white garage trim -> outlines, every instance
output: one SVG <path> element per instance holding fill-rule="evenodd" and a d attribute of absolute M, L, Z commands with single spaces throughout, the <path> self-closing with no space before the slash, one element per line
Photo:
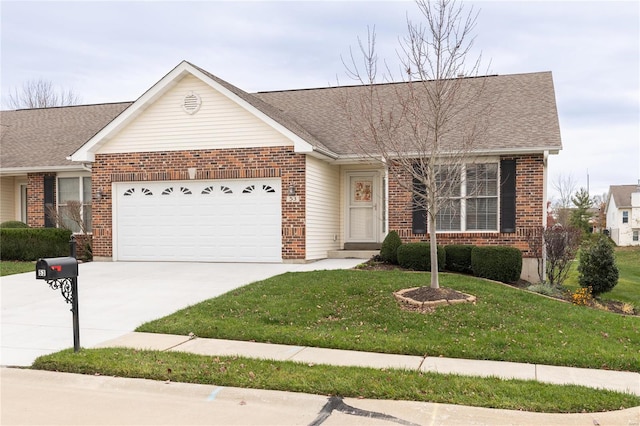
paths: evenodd
<path fill-rule="evenodd" d="M 238 179 L 234 180 L 139 182 L 119 182 L 113 184 L 113 260 L 130 261 L 195 261 L 218 262 L 281 262 L 281 179 Z"/>

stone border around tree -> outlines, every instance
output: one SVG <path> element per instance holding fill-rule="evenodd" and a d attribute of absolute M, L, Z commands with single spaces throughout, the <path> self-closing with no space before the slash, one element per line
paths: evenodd
<path fill-rule="evenodd" d="M 476 296 L 470 295 L 466 293 L 458 292 L 468 297 L 461 299 L 450 299 L 452 300 L 443 299 L 432 301 L 424 301 L 424 302 L 415 300 L 409 297 L 403 295 L 407 293 L 420 288 L 421 287 L 414 287 L 393 292 L 394 297 L 400 302 L 403 307 L 409 310 L 418 310 L 426 312 L 432 312 L 437 306 L 446 305 L 452 305 L 462 303 L 475 303 L 477 299 Z"/>

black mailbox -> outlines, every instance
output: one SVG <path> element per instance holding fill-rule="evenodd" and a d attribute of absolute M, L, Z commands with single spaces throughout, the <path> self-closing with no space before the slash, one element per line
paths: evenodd
<path fill-rule="evenodd" d="M 39 259 L 36 264 L 36 279 L 43 279 L 50 280 L 68 278 L 76 278 L 78 275 L 78 261 L 73 257 L 60 257 L 54 258 Z"/>

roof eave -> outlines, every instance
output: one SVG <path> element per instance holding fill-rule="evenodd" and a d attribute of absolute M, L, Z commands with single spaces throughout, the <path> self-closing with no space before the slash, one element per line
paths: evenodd
<path fill-rule="evenodd" d="M 469 156 L 502 155 L 500 156 L 513 155 L 542 154 L 550 154 L 557 155 L 562 148 L 555 148 L 545 147 L 543 148 L 510 148 L 498 149 L 478 150 L 469 152 Z M 349 161 L 349 160 L 360 161 L 364 159 L 376 160 L 381 155 L 367 154 L 342 154 L 338 156 L 338 160 L 342 162 Z M 417 157 L 423 155 L 419 153 L 412 153 L 408 152 L 402 155 L 404 156 L 411 157 Z M 440 156 L 454 155 L 452 154 L 459 155 L 459 153 L 449 153 L 443 152 Z"/>
<path fill-rule="evenodd" d="M 88 171 L 81 163 L 77 165 L 61 166 L 49 166 L 27 167 L 18 167 L 0 168 L 0 175 L 5 176 L 23 175 L 30 173 L 44 173 L 49 172 L 54 173 L 58 172 L 81 171 Z"/>

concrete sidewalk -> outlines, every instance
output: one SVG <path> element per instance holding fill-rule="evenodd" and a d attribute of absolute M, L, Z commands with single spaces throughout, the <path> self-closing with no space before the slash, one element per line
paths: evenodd
<path fill-rule="evenodd" d="M 300 362 L 305 363 L 382 368 L 410 369 L 430 372 L 510 379 L 535 380 L 553 384 L 571 384 L 635 394 L 640 396 L 640 373 L 551 366 L 521 363 L 386 354 L 308 347 L 215 339 L 193 338 L 186 336 L 133 332 L 100 344 L 95 347 L 123 347 L 152 350 L 189 352 L 204 355 L 231 356 L 235 355 L 253 358 Z"/>

